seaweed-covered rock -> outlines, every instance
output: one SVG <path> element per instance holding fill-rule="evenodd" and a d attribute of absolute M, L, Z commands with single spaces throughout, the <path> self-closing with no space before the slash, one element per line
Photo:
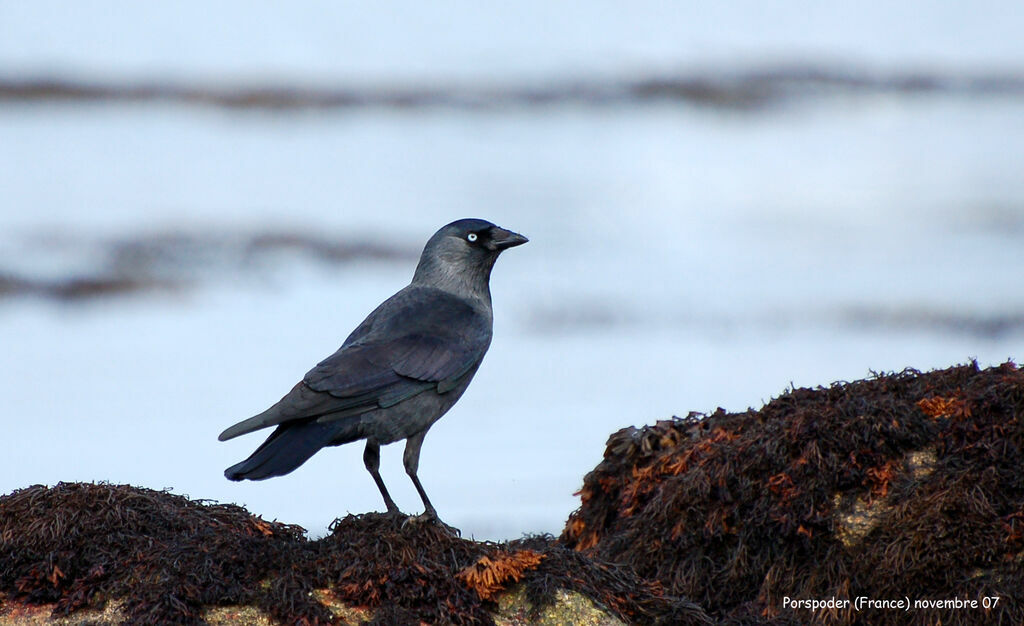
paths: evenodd
<path fill-rule="evenodd" d="M 300 527 L 265 521 L 237 506 L 207 503 L 164 492 L 110 484 L 61 483 L 50 488 L 37 485 L 0 497 L 0 594 L 27 604 L 55 603 L 53 615 L 65 615 L 84 607 L 103 608 L 108 600 L 122 600 L 120 610 L 135 623 L 193 623 L 200 620 L 205 605 L 253 604 L 283 619 L 297 610 L 315 611 L 307 599 L 260 588 L 260 582 L 297 553 L 306 551 L 304 532 Z M 331 613 L 322 609 L 313 615 L 328 620 Z"/>
<path fill-rule="evenodd" d="M 611 436 L 603 462 L 585 478 L 580 509 L 571 516 L 559 542 L 546 535 L 502 543 L 474 542 L 451 535 L 445 527 L 416 519 L 372 514 L 339 519 L 325 538 L 311 542 L 300 527 L 263 520 L 238 507 L 122 485 L 69 483 L 28 487 L 0 497 L 0 623 L 263 623 L 494 624 L 561 623 L 698 624 L 712 621 L 704 610 L 725 623 L 1024 623 L 1024 371 L 1009 363 L 980 372 L 974 364 L 923 374 L 911 370 L 827 388 L 792 390 L 757 411 L 676 419 L 640 429 L 627 428 Z M 856 607 L 857 598 L 890 603 L 888 608 Z M 890 604 L 905 599 L 913 605 L 907 612 Z M 921 608 L 921 601 L 944 603 Z"/>
<path fill-rule="evenodd" d="M 913 370 L 815 389 L 793 389 L 758 410 L 674 419 L 640 429 L 626 428 L 611 436 L 602 462 L 585 478 L 580 509 L 570 516 L 560 541 L 584 554 L 631 567 L 641 577 L 662 583 L 668 593 L 691 598 L 716 618 L 733 623 L 820 623 L 925 624 L 1024 623 L 1024 372 L 1012 363 L 980 371 L 975 363 L 923 374 Z M 793 601 L 834 599 L 832 606 L 793 605 Z M 898 608 L 897 600 L 910 601 L 909 611 Z M 857 608 L 857 597 L 875 601 L 874 607 L 862 602 Z M 936 607 L 917 603 L 945 601 Z"/>
<path fill-rule="evenodd" d="M 262 520 L 237 506 L 190 500 L 182 496 L 124 485 L 61 483 L 52 487 L 34 486 L 0 497 L 0 623 L 39 623 L 71 616 L 99 623 L 191 624 L 262 623 L 311 624 L 366 622 L 381 624 L 496 624 L 528 623 L 560 607 L 630 623 L 700 624 L 710 621 L 698 606 L 664 592 L 660 584 L 641 580 L 629 568 L 602 563 L 558 544 L 549 535 L 504 543 L 476 542 L 453 536 L 444 526 L 414 518 L 369 514 L 336 520 L 328 536 L 311 542 L 300 527 Z M 505 590 L 513 586 L 529 601 L 515 609 L 499 606 Z"/>

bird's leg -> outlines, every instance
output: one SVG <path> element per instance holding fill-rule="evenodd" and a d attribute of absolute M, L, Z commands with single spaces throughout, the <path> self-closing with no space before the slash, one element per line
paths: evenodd
<path fill-rule="evenodd" d="M 426 430 L 407 439 L 403 458 L 406 471 L 418 492 L 424 504 L 424 513 L 421 517 L 438 525 L 454 536 L 461 536 L 461 530 L 448 525 L 439 519 L 437 512 L 429 500 L 423 487 L 418 478 L 417 473 L 420 449 L 425 438 Z"/>
<path fill-rule="evenodd" d="M 423 502 L 424 506 L 424 514 L 430 518 L 438 519 L 436 511 L 429 500 L 425 491 L 417 476 L 418 465 L 420 450 L 427 431 L 424 431 L 412 436 L 407 439 L 406 445 L 403 457 L 405 469 L 411 479 Z"/>
<path fill-rule="evenodd" d="M 371 474 L 385 502 L 388 514 L 399 514 L 400 511 L 387 490 L 379 472 L 380 456 L 380 448 L 379 444 L 371 440 L 367 440 L 363 457 L 364 463 L 367 469 Z"/>

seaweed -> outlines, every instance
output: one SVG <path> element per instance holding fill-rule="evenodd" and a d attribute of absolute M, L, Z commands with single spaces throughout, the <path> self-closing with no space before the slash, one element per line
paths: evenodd
<path fill-rule="evenodd" d="M 124 599 L 129 617 L 136 623 L 197 623 L 204 605 L 243 604 L 258 600 L 258 583 L 267 575 L 267 565 L 304 546 L 303 530 L 296 526 L 261 520 L 238 506 L 208 503 L 165 492 L 108 484 L 60 483 L 51 488 L 37 485 L 0 497 L 0 590 L 26 603 L 55 603 L 54 614 L 68 614 L 83 607 L 102 608 L 108 598 Z M 276 607 L 269 607 L 272 613 L 283 615 Z"/>
<path fill-rule="evenodd" d="M 981 370 L 973 363 L 928 373 L 909 370 L 816 389 L 790 389 L 757 411 L 687 416 L 612 434 L 600 464 L 584 478 L 580 504 L 558 539 L 544 534 L 501 543 L 464 540 L 446 527 L 421 518 L 371 513 L 336 520 L 326 537 L 310 541 L 302 527 L 264 520 L 240 507 L 124 485 L 73 483 L 28 487 L 0 497 L 0 607 L 44 606 L 56 617 L 115 604 L 127 623 L 202 624 L 213 607 L 257 607 L 279 623 L 324 624 L 364 618 L 378 624 L 493 624 L 498 596 L 515 584 L 537 611 L 554 602 L 559 590 L 575 592 L 630 624 L 772 624 L 833 623 L 912 624 L 1024 623 L 1024 424 L 1024 372 L 1012 363 Z M 1000 600 L 968 611 L 931 606 L 907 612 L 882 608 L 792 608 L 783 599 L 905 598 L 916 600 Z"/>
<path fill-rule="evenodd" d="M 990 619 L 1000 623 L 1024 623 L 1024 605 L 1019 598 L 1024 579 L 1024 372 L 1011 362 L 982 371 L 973 363 L 927 373 L 910 370 L 817 389 L 791 389 L 759 410 L 691 416 L 618 431 L 609 438 L 603 461 L 584 478 L 580 508 L 571 515 L 560 538 L 566 546 L 592 557 L 630 567 L 642 578 L 660 582 L 669 594 L 691 598 L 717 619 L 735 623 L 852 623 L 862 619 L 879 624 L 966 624 Z M 783 598 L 858 598 L 1001 599 L 994 607 L 957 611 L 927 607 L 907 612 L 886 609 L 809 611 L 783 606 Z"/>
<path fill-rule="evenodd" d="M 610 569 L 557 544 L 551 536 L 501 544 L 468 540 L 453 535 L 447 527 L 419 518 L 372 513 L 335 520 L 327 536 L 312 542 L 298 526 L 266 521 L 238 506 L 191 500 L 184 496 L 124 485 L 60 483 L 52 487 L 37 485 L 0 497 L 0 602 L 51 606 L 54 618 L 87 608 L 101 609 L 116 600 L 128 623 L 202 624 L 208 607 L 254 606 L 281 623 L 314 625 L 342 622 L 342 617 L 329 608 L 336 604 L 371 609 L 370 624 L 493 624 L 494 595 L 517 581 L 530 586 L 531 598 L 540 605 L 550 602 L 559 588 L 578 590 L 611 612 L 633 623 L 663 623 L 678 614 L 688 619 L 671 623 L 700 623 L 707 620 L 700 609 L 682 599 L 666 595 L 628 571 L 609 577 Z M 490 571 L 487 564 L 501 563 L 497 577 L 471 575 Z"/>

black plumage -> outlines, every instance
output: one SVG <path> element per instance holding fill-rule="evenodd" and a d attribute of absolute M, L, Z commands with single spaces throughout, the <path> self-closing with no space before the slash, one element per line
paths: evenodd
<path fill-rule="evenodd" d="M 417 477 L 419 451 L 428 428 L 453 405 L 466 389 L 491 343 L 492 317 L 489 278 L 495 261 L 502 250 L 528 242 L 526 238 L 480 219 L 463 219 L 444 226 L 427 242 L 411 283 L 375 309 L 349 336 L 336 352 L 322 361 L 272 407 L 223 431 L 220 441 L 276 425 L 275 432 L 248 458 L 224 471 L 230 480 L 259 480 L 291 472 L 324 447 L 365 439 L 364 461 L 382 495 L 389 512 L 399 512 L 379 474 L 379 446 L 406 438 L 405 468 L 422 499 L 428 516 L 437 515 Z"/>

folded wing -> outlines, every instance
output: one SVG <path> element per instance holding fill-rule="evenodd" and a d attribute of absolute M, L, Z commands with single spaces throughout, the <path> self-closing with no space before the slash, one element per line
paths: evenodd
<path fill-rule="evenodd" d="M 394 405 L 429 389 L 447 393 L 480 362 L 489 346 L 491 335 L 491 318 L 485 311 L 442 290 L 410 286 L 386 301 L 368 317 L 338 351 L 317 365 L 280 401 L 262 413 L 228 428 L 218 438 L 225 440 L 260 429 L 293 421 L 317 419 L 327 421 Z"/>

